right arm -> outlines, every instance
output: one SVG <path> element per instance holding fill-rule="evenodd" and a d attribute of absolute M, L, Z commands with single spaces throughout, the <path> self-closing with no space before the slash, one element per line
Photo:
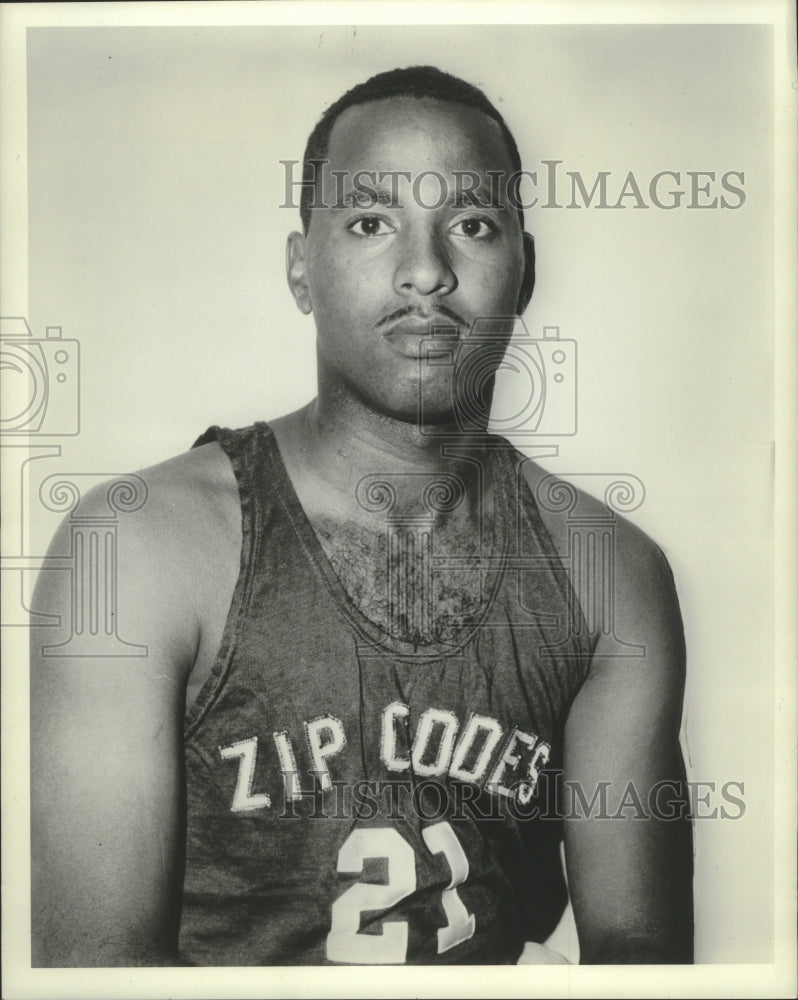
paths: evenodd
<path fill-rule="evenodd" d="M 189 573 L 179 550 L 179 532 L 170 531 L 157 500 L 137 512 L 121 516 L 118 527 L 118 633 L 128 641 L 147 645 L 145 657 L 67 657 L 42 654 L 42 646 L 60 642 L 69 636 L 73 575 L 67 570 L 43 569 L 34 594 L 33 609 L 60 616 L 61 628 L 31 628 L 31 779 L 32 961 L 33 967 L 178 965 L 177 946 L 183 847 L 182 730 L 186 678 L 197 650 L 198 630 L 185 595 L 191 594 Z M 66 521 L 56 534 L 49 552 L 63 555 L 69 552 L 69 529 Z M 90 495 L 82 502 L 87 513 L 105 502 Z"/>

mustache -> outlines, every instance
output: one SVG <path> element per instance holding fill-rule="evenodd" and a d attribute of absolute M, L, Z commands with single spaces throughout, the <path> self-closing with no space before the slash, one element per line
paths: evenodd
<path fill-rule="evenodd" d="M 438 304 L 430 310 L 424 310 L 414 306 L 404 306 L 380 319 L 375 326 L 377 330 L 394 322 L 409 316 L 417 316 L 427 319 L 433 319 L 440 316 L 452 321 L 459 326 L 466 327 L 468 322 L 453 310 L 444 304 Z"/>

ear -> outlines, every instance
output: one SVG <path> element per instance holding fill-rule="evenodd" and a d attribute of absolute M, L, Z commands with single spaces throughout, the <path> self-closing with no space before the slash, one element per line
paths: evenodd
<path fill-rule="evenodd" d="M 524 230 L 523 234 L 524 264 L 524 271 L 516 309 L 517 315 L 522 315 L 531 299 L 535 283 L 535 249 L 533 236 Z"/>
<path fill-rule="evenodd" d="M 312 312 L 312 305 L 306 271 L 305 238 L 300 232 L 291 232 L 287 238 L 286 253 L 286 274 L 289 287 L 297 305 L 301 312 L 307 315 Z"/>

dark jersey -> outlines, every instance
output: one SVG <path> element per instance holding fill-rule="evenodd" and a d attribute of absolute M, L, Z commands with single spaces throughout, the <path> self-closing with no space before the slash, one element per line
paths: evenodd
<path fill-rule="evenodd" d="M 187 840 L 180 946 L 182 958 L 199 965 L 490 963 L 516 962 L 525 940 L 544 940 L 557 924 L 566 900 L 558 853 L 559 828 L 542 798 L 542 777 L 560 761 L 564 719 L 589 665 L 590 645 L 576 599 L 523 476 L 523 458 L 500 437 L 489 450 L 491 495 L 485 498 L 485 551 L 463 560 L 463 572 L 482 574 L 482 606 L 469 619 L 418 645 L 391 636 L 362 615 L 343 589 L 296 496 L 269 426 L 261 424 L 237 432 L 212 428 L 198 443 L 217 439 L 231 461 L 240 491 L 243 535 L 240 571 L 215 665 L 186 720 Z M 431 579 L 438 569 L 432 533 L 392 522 L 386 513 L 386 531 L 427 539 Z M 431 505 L 450 502 L 452 484 L 431 480 L 422 486 Z M 390 484 L 369 482 L 366 499 L 390 508 Z"/>

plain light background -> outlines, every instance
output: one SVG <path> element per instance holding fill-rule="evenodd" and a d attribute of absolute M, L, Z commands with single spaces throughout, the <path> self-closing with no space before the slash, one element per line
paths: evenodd
<path fill-rule="evenodd" d="M 307 134 L 326 104 L 372 73 L 402 65 L 432 63 L 483 87 L 513 129 L 527 169 L 556 158 L 590 182 L 599 170 L 611 170 L 609 188 L 616 193 L 629 169 L 643 189 L 659 170 L 689 171 L 745 171 L 746 203 L 739 210 L 532 209 L 526 221 L 537 242 L 538 284 L 525 318 L 532 333 L 552 324 L 579 344 L 579 434 L 561 441 L 561 457 L 542 463 L 559 473 L 632 473 L 645 482 L 646 503 L 630 517 L 656 538 L 671 561 L 682 603 L 690 656 L 684 739 L 691 778 L 709 782 L 744 781 L 746 813 L 739 821 L 703 820 L 696 823 L 697 960 L 704 963 L 773 961 L 773 722 L 772 573 L 773 169 L 772 36 L 765 26 L 476 26 L 33 29 L 28 36 L 29 321 L 37 337 L 52 323 L 82 344 L 81 434 L 62 441 L 62 457 L 32 475 L 86 471 L 111 475 L 147 466 L 183 450 L 212 422 L 238 426 L 300 406 L 314 394 L 314 326 L 296 311 L 283 277 L 284 236 L 299 225 L 298 212 L 279 208 L 285 191 L 280 159 L 301 159 Z M 43 547 L 57 519 L 35 515 L 34 543 Z"/>

